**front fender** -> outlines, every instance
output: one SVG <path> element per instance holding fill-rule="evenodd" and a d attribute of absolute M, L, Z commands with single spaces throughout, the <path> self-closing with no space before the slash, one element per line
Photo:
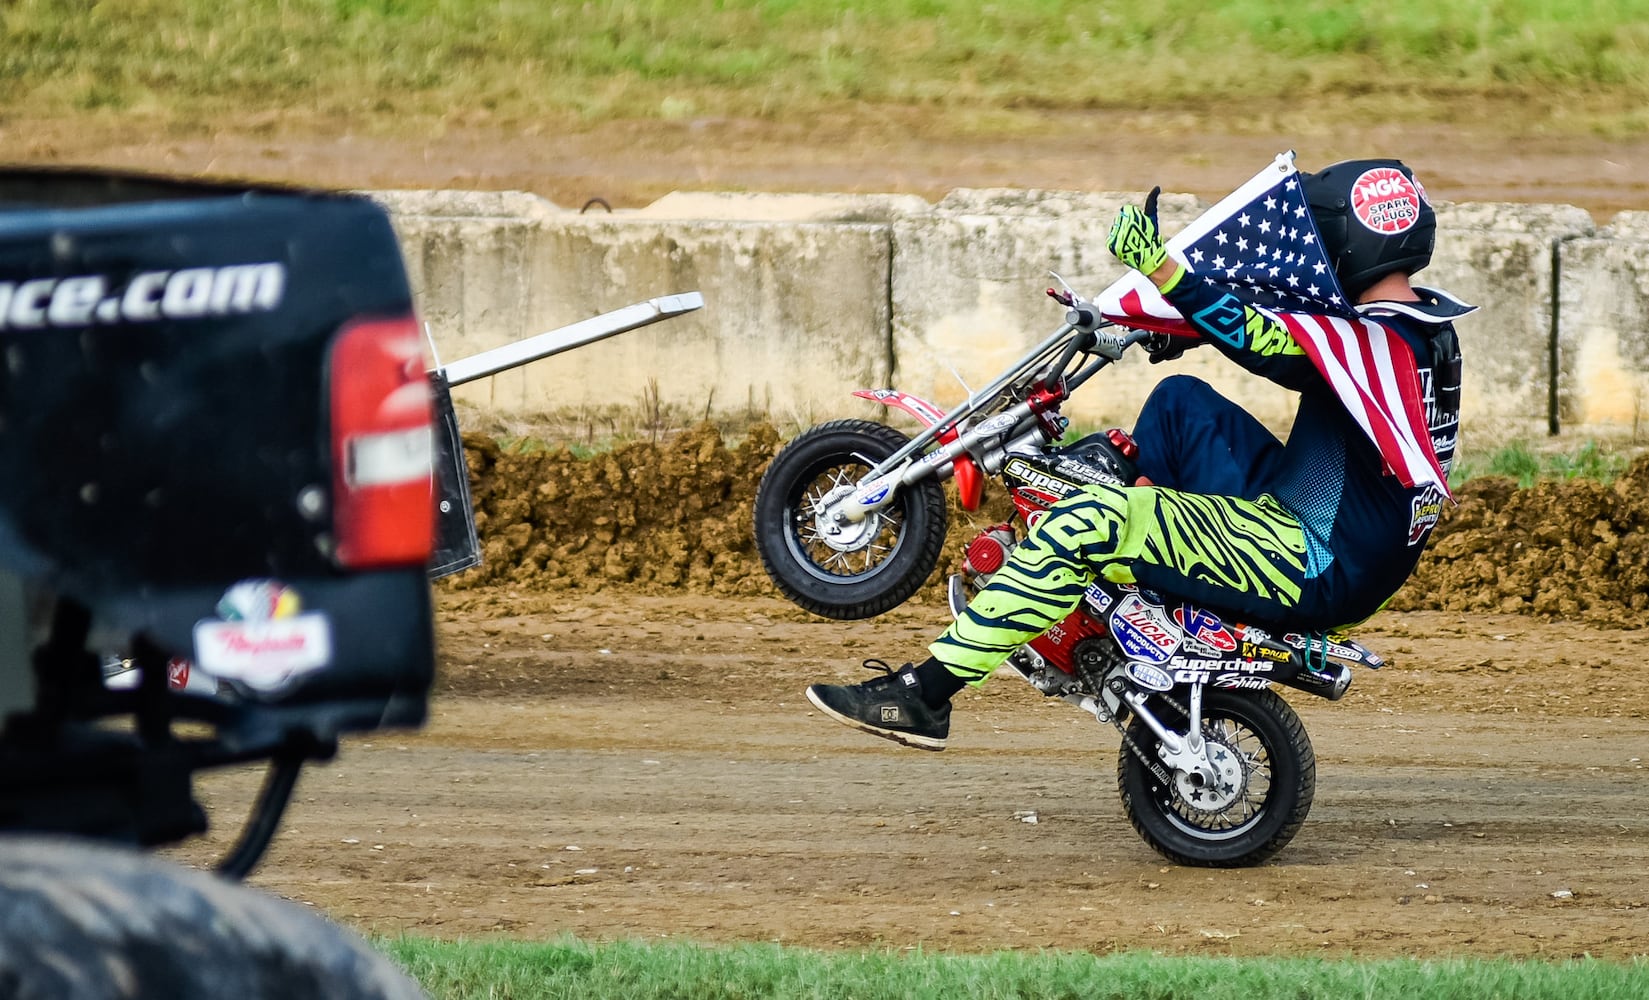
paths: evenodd
<path fill-rule="evenodd" d="M 944 411 L 923 398 L 895 389 L 855 390 L 854 396 L 907 412 L 927 429 L 944 419 Z M 953 460 L 954 477 L 960 503 L 965 510 L 972 511 L 979 509 L 983 498 L 984 474 L 975 461 L 964 453 Z M 957 429 L 949 428 L 937 435 L 940 441 L 948 443 L 957 439 Z"/>
<path fill-rule="evenodd" d="M 902 410 L 920 422 L 924 428 L 937 424 L 944 416 L 943 410 L 922 398 L 896 389 L 883 388 L 854 391 L 854 396 Z"/>

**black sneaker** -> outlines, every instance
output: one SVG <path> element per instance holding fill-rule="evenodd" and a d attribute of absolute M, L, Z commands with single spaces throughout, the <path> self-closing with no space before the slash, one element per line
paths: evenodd
<path fill-rule="evenodd" d="M 939 751 L 945 748 L 951 713 L 949 701 L 937 709 L 930 707 L 922 700 L 919 679 L 910 663 L 896 672 L 881 660 L 864 660 L 865 668 L 882 670 L 887 675 L 854 685 L 815 684 L 808 687 L 805 695 L 813 705 L 836 721 L 911 747 Z"/>

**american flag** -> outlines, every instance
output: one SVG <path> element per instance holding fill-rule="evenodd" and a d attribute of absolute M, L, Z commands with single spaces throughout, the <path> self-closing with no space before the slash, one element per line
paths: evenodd
<path fill-rule="evenodd" d="M 1280 154 L 1272 163 L 1166 242 L 1168 252 L 1197 275 L 1228 287 L 1241 299 L 1275 317 L 1294 337 L 1380 452 L 1387 470 L 1409 488 L 1430 484 L 1450 496 L 1445 475 L 1433 453 L 1415 360 L 1407 344 L 1393 330 L 1357 314 L 1337 282 L 1305 200 L 1301 178 L 1291 152 Z M 1194 338 L 1201 335 L 1158 291 L 1144 275 L 1131 271 L 1097 296 L 1099 312 L 1120 325 Z"/>

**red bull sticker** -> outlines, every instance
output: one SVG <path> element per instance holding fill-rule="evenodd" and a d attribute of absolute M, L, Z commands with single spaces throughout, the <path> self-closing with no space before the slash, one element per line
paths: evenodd
<path fill-rule="evenodd" d="M 1402 171 L 1392 167 L 1378 167 L 1364 172 L 1353 184 L 1351 202 L 1353 213 L 1360 223 L 1374 232 L 1389 235 L 1405 232 L 1418 222 L 1422 203 L 1419 190 Z"/>

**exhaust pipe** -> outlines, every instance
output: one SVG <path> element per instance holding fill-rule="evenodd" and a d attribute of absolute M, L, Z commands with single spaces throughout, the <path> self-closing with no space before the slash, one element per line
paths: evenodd
<path fill-rule="evenodd" d="M 1286 678 L 1274 678 L 1277 682 L 1324 698 L 1334 702 L 1343 697 L 1352 682 L 1352 670 L 1348 665 L 1340 663 L 1328 663 L 1321 671 L 1302 667 L 1293 676 Z"/>

